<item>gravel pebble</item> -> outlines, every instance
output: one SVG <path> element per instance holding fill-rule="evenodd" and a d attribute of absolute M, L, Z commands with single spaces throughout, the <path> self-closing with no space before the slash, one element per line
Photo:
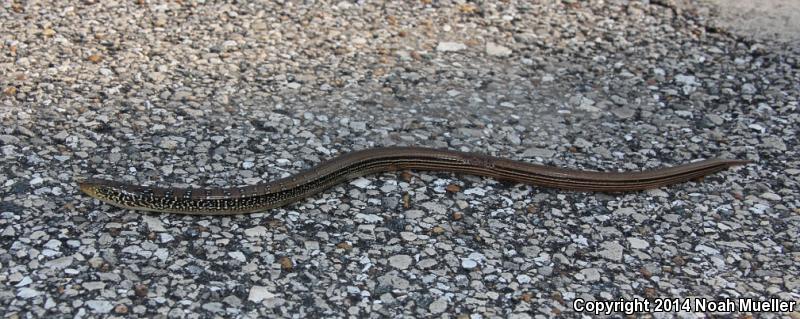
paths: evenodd
<path fill-rule="evenodd" d="M 71 256 L 66 256 L 64 257 L 59 258 L 46 262 L 45 264 L 47 267 L 55 269 L 62 269 L 70 266 L 73 262 L 73 257 Z"/>
<path fill-rule="evenodd" d="M 27 299 L 37 297 L 42 294 L 40 292 L 34 289 L 30 288 L 21 288 L 17 290 L 17 297 L 20 298 Z"/>
<path fill-rule="evenodd" d="M 465 269 L 466 269 L 470 270 L 475 268 L 478 266 L 478 262 L 469 258 L 462 258 L 461 261 L 461 266 Z"/>
<path fill-rule="evenodd" d="M 443 298 L 439 298 L 432 302 L 430 304 L 428 307 L 429 311 L 433 314 L 438 314 L 442 313 L 447 309 L 448 305 L 447 300 Z"/>
<path fill-rule="evenodd" d="M 589 268 L 581 270 L 581 274 L 583 275 L 585 281 L 591 282 L 595 282 L 599 280 L 601 277 L 600 271 L 596 268 Z"/>
<path fill-rule="evenodd" d="M 274 298 L 276 296 L 269 291 L 268 287 L 262 286 L 252 286 L 249 291 L 248 300 L 254 302 L 259 303 L 266 299 Z"/>
<path fill-rule="evenodd" d="M 20 141 L 20 139 L 18 137 L 10 135 L 0 134 L 0 142 L 7 145 L 15 145 L 19 143 Z"/>
<path fill-rule="evenodd" d="M 436 50 L 442 52 L 448 52 L 465 50 L 467 48 L 464 44 L 456 42 L 441 42 L 437 45 Z"/>
<path fill-rule="evenodd" d="M 365 188 L 371 184 L 371 181 L 367 179 L 363 178 L 358 178 L 350 182 L 350 185 L 352 185 L 362 189 Z"/>
<path fill-rule="evenodd" d="M 528 148 L 530 149 L 526 149 L 522 156 L 527 157 L 535 157 L 548 158 L 553 157 L 556 153 L 555 151 L 547 149 L 537 148 Z"/>
<path fill-rule="evenodd" d="M 90 308 L 92 312 L 100 314 L 104 314 L 108 313 L 113 309 L 113 305 L 111 302 L 104 300 L 91 300 L 86 302 L 86 305 Z"/>
<path fill-rule="evenodd" d="M 254 226 L 256 227 L 249 228 L 245 230 L 244 229 L 244 234 L 249 237 L 265 237 L 270 235 L 270 234 L 269 230 L 265 227 L 261 226 Z"/>
<path fill-rule="evenodd" d="M 228 252 L 228 256 L 235 260 L 239 261 L 240 262 L 246 262 L 246 258 L 244 254 L 242 252 L 238 251 L 234 251 L 232 252 Z"/>
<path fill-rule="evenodd" d="M 762 198 L 774 201 L 779 201 L 783 198 L 779 195 L 774 193 L 772 193 L 766 192 L 768 193 L 763 193 L 759 196 Z"/>
<path fill-rule="evenodd" d="M 162 232 L 166 231 L 160 219 L 156 216 L 145 215 L 141 217 L 145 222 L 149 230 L 155 232 Z"/>
<path fill-rule="evenodd" d="M 512 54 L 512 50 L 506 47 L 493 43 L 489 42 L 486 46 L 486 53 L 491 56 L 502 57 L 507 57 L 511 55 Z"/>
<path fill-rule="evenodd" d="M 621 261 L 623 254 L 623 246 L 615 241 L 610 241 L 608 242 L 604 242 L 601 244 L 602 250 L 598 253 L 602 257 L 614 261 Z"/>
<path fill-rule="evenodd" d="M 396 255 L 395 256 L 391 256 L 388 260 L 390 265 L 395 268 L 402 270 L 409 268 L 412 262 L 412 260 L 411 256 L 405 255 Z"/>
<path fill-rule="evenodd" d="M 645 249 L 649 247 L 649 243 L 646 241 L 639 238 L 629 237 L 627 239 L 632 249 Z"/>

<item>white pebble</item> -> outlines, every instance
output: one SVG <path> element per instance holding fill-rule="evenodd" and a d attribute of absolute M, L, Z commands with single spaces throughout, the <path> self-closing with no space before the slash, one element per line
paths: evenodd
<path fill-rule="evenodd" d="M 256 227 L 249 228 L 245 230 L 244 229 L 244 234 L 249 237 L 266 237 L 269 233 L 268 229 L 266 227 L 262 226 L 254 226 Z"/>
<path fill-rule="evenodd" d="M 631 248 L 638 249 L 645 249 L 645 248 L 649 247 L 649 243 L 646 241 L 638 238 L 632 237 L 631 237 L 627 239 L 629 242 L 631 246 Z"/>
<path fill-rule="evenodd" d="M 462 258 L 461 260 L 461 264 L 464 269 L 473 269 L 477 267 L 478 265 L 478 263 L 476 261 L 469 258 Z"/>
<path fill-rule="evenodd" d="M 407 269 L 410 265 L 412 261 L 412 260 L 411 256 L 407 255 L 397 255 L 390 257 L 388 260 L 390 265 L 395 268 L 402 270 L 403 270 Z"/>
<path fill-rule="evenodd" d="M 783 198 L 779 195 L 774 193 L 768 192 L 761 194 L 760 197 L 766 199 L 775 201 L 779 201 Z"/>
<path fill-rule="evenodd" d="M 263 300 L 273 298 L 276 296 L 269 291 L 267 287 L 261 286 L 252 286 L 248 296 L 248 300 L 252 301 L 257 303 Z"/>
<path fill-rule="evenodd" d="M 62 245 L 61 241 L 54 239 L 52 239 L 45 243 L 44 247 L 57 251 L 58 251 L 61 245 Z"/>
<path fill-rule="evenodd" d="M 440 52 L 452 52 L 459 51 L 463 50 L 467 48 L 464 44 L 456 42 L 441 42 L 437 45 L 436 50 Z"/>
<path fill-rule="evenodd" d="M 228 255 L 230 257 L 241 262 L 246 262 L 246 258 L 244 254 L 242 252 L 238 251 L 232 251 L 234 252 L 229 252 Z"/>
<path fill-rule="evenodd" d="M 44 180 L 40 177 L 36 176 L 38 177 L 36 177 L 30 181 L 30 185 L 34 186 L 37 185 L 42 184 Z"/>
<path fill-rule="evenodd" d="M 464 194 L 467 195 L 473 195 L 484 196 L 486 192 L 486 190 L 481 188 L 471 188 L 463 191 Z"/>
<path fill-rule="evenodd" d="M 363 178 L 359 178 L 350 182 L 350 185 L 352 185 L 362 189 L 367 187 L 367 186 L 371 184 L 371 181 L 368 179 Z"/>
<path fill-rule="evenodd" d="M 34 289 L 30 288 L 22 288 L 18 290 L 17 295 L 18 298 L 27 299 L 36 297 L 40 295 L 40 292 Z"/>

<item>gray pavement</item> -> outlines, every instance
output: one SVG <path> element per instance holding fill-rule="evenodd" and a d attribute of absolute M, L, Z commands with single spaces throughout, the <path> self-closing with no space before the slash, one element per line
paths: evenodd
<path fill-rule="evenodd" d="M 800 45 L 800 1 L 791 0 L 742 1 L 738 0 L 709 0 L 709 3 L 716 13 L 713 20 L 719 25 L 741 36 L 757 38 L 766 41 L 788 43 L 796 50 Z"/>
<path fill-rule="evenodd" d="M 304 3 L 283 1 L 234 4 L 185 2 L 3 2 L 0 21 L 0 311 L 4 318 L 69 317 L 244 318 L 267 317 L 355 317 L 542 318 L 558 315 L 582 317 L 592 301 L 659 302 L 665 312 L 641 314 L 650 317 L 705 317 L 715 313 L 698 307 L 713 301 L 763 300 L 787 303 L 800 299 L 798 238 L 800 219 L 798 142 L 798 56 L 789 23 L 784 37 L 747 31 L 729 17 L 754 18 L 755 14 L 725 14 L 732 6 L 672 1 L 535 1 L 497 2 Z M 74 176 L 97 176 L 148 185 L 204 187 L 245 185 L 282 177 L 348 151 L 394 145 L 425 146 L 477 152 L 555 166 L 606 171 L 635 171 L 714 157 L 748 159 L 754 162 L 695 181 L 643 192 L 611 194 L 557 191 L 465 175 L 418 171 L 372 175 L 345 183 L 297 204 L 247 216 L 207 217 L 144 213 L 118 209 L 78 193 Z M 799 317 L 797 312 L 746 312 L 756 317 Z"/>

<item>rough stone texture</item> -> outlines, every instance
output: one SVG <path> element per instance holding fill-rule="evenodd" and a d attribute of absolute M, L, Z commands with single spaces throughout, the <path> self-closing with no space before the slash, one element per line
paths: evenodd
<path fill-rule="evenodd" d="M 738 34 L 768 40 L 775 40 L 788 43 L 800 50 L 800 2 L 795 0 L 704 0 L 712 4 L 719 18 L 715 22 L 721 26 Z"/>
<path fill-rule="evenodd" d="M 573 300 L 672 296 L 798 299 L 798 177 L 798 56 L 791 46 L 739 36 L 713 24 L 712 10 L 691 3 L 614 1 L 513 1 L 472 3 L 442 1 L 301 3 L 265 2 L 238 4 L 138 1 L 4 2 L 0 15 L 0 267 L 0 312 L 9 318 L 130 316 L 135 317 L 428 317 L 446 314 L 476 318 L 574 316 Z M 478 152 L 558 166 L 596 170 L 639 170 L 712 157 L 751 159 L 753 164 L 717 173 L 702 180 L 644 192 L 608 194 L 569 192 L 504 183 L 489 179 L 433 172 L 378 174 L 338 186 L 293 205 L 257 214 L 227 217 L 159 215 L 114 208 L 78 193 L 73 176 L 96 176 L 149 185 L 204 186 L 246 185 L 286 176 L 347 151 L 390 145 L 415 145 Z"/>

